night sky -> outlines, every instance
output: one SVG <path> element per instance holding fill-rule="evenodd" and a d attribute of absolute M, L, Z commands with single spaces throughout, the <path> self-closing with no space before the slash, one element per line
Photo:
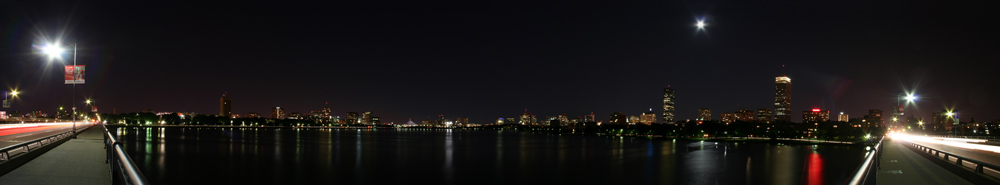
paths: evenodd
<path fill-rule="evenodd" d="M 372 111 L 385 122 L 405 123 L 408 117 L 416 122 L 443 114 L 450 119 L 469 116 L 472 123 L 491 123 L 498 117 L 516 117 L 526 109 L 540 118 L 562 114 L 576 117 L 593 112 L 601 121 L 617 110 L 635 116 L 650 109 L 662 115 L 662 91 L 669 84 L 676 92 L 677 120 L 694 119 L 698 108 L 712 108 L 713 117 L 740 109 L 774 108 L 774 77 L 784 74 L 792 79 L 792 121 L 801 122 L 801 112 L 815 108 L 830 110 L 832 120 L 839 111 L 858 118 L 875 108 L 891 113 L 897 93 L 914 90 L 920 99 L 906 112 L 930 120 L 930 112 L 952 109 L 960 111 L 962 121 L 990 121 L 1000 118 L 1000 84 L 996 62 L 1000 62 L 1000 17 L 998 1 L 961 2 L 941 1 L 526 1 L 334 1 L 309 3 L 259 2 L 29 1 L 0 1 L 0 77 L 6 86 L 22 92 L 11 110 L 53 112 L 71 103 L 71 85 L 63 85 L 60 60 L 49 62 L 33 48 L 54 40 L 80 44 L 78 63 L 87 66 L 87 84 L 77 87 L 78 102 L 91 97 L 102 112 L 176 111 L 218 114 L 219 97 L 226 92 L 233 98 L 233 113 L 255 112 L 269 117 L 272 106 L 303 113 L 329 107 L 340 117 L 347 112 Z M 706 20 L 705 30 L 698 30 L 694 24 L 700 19 Z"/>

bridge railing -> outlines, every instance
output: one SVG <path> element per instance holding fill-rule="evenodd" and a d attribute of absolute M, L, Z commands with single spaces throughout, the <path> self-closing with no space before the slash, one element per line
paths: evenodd
<path fill-rule="evenodd" d="M 23 142 L 13 145 L 8 146 L 0 149 L 0 162 L 5 162 L 11 159 L 12 156 L 23 154 L 28 152 L 56 142 L 63 139 L 73 136 L 73 131 L 68 131 L 46 137 L 45 137 Z"/>
<path fill-rule="evenodd" d="M 952 153 L 929 147 L 925 146 L 912 142 L 905 142 L 915 148 L 927 153 L 934 155 L 936 157 L 941 157 L 942 154 L 945 161 L 950 161 L 950 157 L 956 158 L 955 165 L 961 166 L 965 166 L 962 162 L 972 163 L 974 167 L 973 170 L 975 173 L 989 175 L 989 174 L 984 173 L 984 168 L 989 168 L 995 171 L 1000 171 L 1000 166 L 993 164 L 973 159 L 958 155 Z"/>
<path fill-rule="evenodd" d="M 876 175 L 880 167 L 880 162 L 882 150 L 882 142 L 884 138 L 878 140 L 878 142 L 872 149 L 868 154 L 864 162 L 856 169 L 854 174 L 850 181 L 844 184 L 850 185 L 871 184 L 876 184 Z"/>
<path fill-rule="evenodd" d="M 121 144 L 103 124 L 101 125 L 104 130 L 104 135 L 107 158 L 105 162 L 109 164 L 111 172 L 113 184 L 116 185 L 144 185 L 149 184 L 145 177 L 135 165 L 133 161 L 123 149 Z"/>

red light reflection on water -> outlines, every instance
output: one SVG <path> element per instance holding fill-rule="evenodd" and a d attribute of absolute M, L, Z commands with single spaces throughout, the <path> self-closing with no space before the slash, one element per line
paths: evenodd
<path fill-rule="evenodd" d="M 822 174 L 823 164 L 822 159 L 819 154 L 814 152 L 809 155 L 808 164 L 808 178 L 807 180 L 809 185 L 819 185 L 823 184 Z"/>

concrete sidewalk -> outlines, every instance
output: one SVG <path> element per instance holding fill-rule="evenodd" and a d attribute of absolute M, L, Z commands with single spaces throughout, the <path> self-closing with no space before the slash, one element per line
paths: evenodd
<path fill-rule="evenodd" d="M 883 148 L 882 159 L 880 163 L 881 168 L 878 172 L 877 180 L 877 184 L 902 184 L 911 185 L 934 184 L 974 184 L 931 161 L 936 159 L 928 159 L 904 146 L 904 142 L 895 142 L 890 139 L 886 139 L 883 143 Z"/>
<path fill-rule="evenodd" d="M 0 184 L 15 184 L 36 185 L 51 184 L 106 185 L 112 183 L 109 167 L 105 162 L 106 156 L 106 150 L 104 149 L 103 130 L 100 126 L 96 125 L 78 134 L 78 139 L 71 139 L 12 171 L 0 177 Z"/>

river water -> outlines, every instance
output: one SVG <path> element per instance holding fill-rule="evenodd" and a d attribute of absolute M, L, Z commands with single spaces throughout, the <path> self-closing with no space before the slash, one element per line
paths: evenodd
<path fill-rule="evenodd" d="M 156 184 L 528 184 L 808 184 L 842 184 L 862 161 L 866 152 L 863 146 L 849 145 L 813 145 L 743 142 L 721 142 L 598 136 L 562 135 L 490 130 L 427 129 L 312 129 L 270 128 L 195 128 L 118 127 L 110 129 L 116 130 L 126 151 L 151 183 Z"/>

